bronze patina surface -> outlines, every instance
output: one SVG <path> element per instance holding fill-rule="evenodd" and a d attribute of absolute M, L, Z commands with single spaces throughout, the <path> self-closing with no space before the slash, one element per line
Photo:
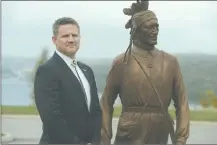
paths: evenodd
<path fill-rule="evenodd" d="M 148 1 L 133 3 L 131 9 L 124 9 L 124 13 L 127 15 L 131 15 L 131 18 L 126 25 L 126 27 L 131 29 L 131 35 L 130 44 L 127 51 L 117 56 L 108 75 L 106 85 L 101 100 L 101 105 L 103 116 L 102 128 L 101 132 L 102 138 L 102 144 L 109 144 L 112 137 L 112 121 L 113 105 L 119 93 L 123 109 L 119 120 L 115 142 L 116 145 L 123 144 L 125 145 L 130 144 L 135 144 L 139 145 L 146 144 L 167 144 L 169 135 L 170 133 L 173 144 L 186 144 L 189 134 L 189 106 L 182 75 L 178 61 L 176 57 L 155 47 L 159 30 L 159 25 L 157 17 L 153 11 L 148 10 Z M 174 123 L 169 115 L 168 110 L 171 100 L 173 100 L 176 111 L 177 120 L 176 131 L 174 131 Z"/>

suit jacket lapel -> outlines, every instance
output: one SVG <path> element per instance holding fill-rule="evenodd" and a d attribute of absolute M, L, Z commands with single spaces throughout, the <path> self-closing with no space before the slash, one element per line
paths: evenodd
<path fill-rule="evenodd" d="M 63 59 L 55 52 L 55 54 L 53 56 L 55 60 L 59 63 L 59 66 L 63 69 L 60 69 L 64 72 L 64 76 L 65 76 L 73 82 L 77 84 L 75 85 L 81 86 L 79 88 L 81 89 L 79 90 L 83 92 L 81 85 L 78 79 L 68 66 L 64 61 L 65 60 L 61 60 Z"/>
<path fill-rule="evenodd" d="M 74 85 L 80 86 L 77 88 L 80 88 L 80 92 L 81 90 L 83 94 L 84 93 L 86 92 L 83 92 L 83 89 L 80 83 L 80 82 L 76 76 L 71 70 L 61 57 L 55 52 L 55 54 L 53 56 L 54 60 L 56 60 L 59 64 L 60 67 L 63 72 L 64 70 L 64 76 L 65 76 L 70 79 L 72 79 L 70 80 L 76 84 Z M 92 83 L 91 74 L 89 73 L 87 68 L 82 63 L 78 62 L 77 63 L 79 67 L 82 71 L 88 81 L 88 82 L 90 86 L 90 91 L 92 91 L 91 89 Z"/>
<path fill-rule="evenodd" d="M 88 81 L 88 82 L 91 88 L 91 84 L 93 80 L 91 79 L 91 75 L 89 71 L 88 73 L 88 69 L 84 66 L 86 65 L 81 64 L 83 63 L 78 62 L 77 63 L 79 67 L 82 71 Z"/>

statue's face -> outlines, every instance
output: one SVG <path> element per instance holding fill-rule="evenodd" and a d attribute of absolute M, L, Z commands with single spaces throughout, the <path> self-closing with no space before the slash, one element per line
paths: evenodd
<path fill-rule="evenodd" d="M 137 38 L 134 38 L 140 41 L 140 43 L 151 45 L 155 45 L 157 44 L 157 40 L 159 29 L 159 27 L 158 20 L 153 18 L 154 19 L 151 19 L 147 21 L 140 26 L 136 32 L 136 36 L 135 37 Z"/>

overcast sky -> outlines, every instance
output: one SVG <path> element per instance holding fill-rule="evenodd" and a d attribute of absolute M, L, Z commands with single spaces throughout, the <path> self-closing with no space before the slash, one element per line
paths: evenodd
<path fill-rule="evenodd" d="M 124 7 L 129 7 L 132 3 L 129 1 L 121 1 L 117 2 L 113 1 L 75 1 L 77 2 L 67 1 L 62 2 L 60 1 L 19 1 L 15 2 L 9 1 L 2 1 L 2 55 L 30 57 L 38 56 L 44 46 L 49 46 L 51 55 L 55 49 L 51 39 L 52 35 L 52 25 L 55 20 L 60 17 L 67 16 L 74 18 L 81 24 L 81 47 L 78 54 L 79 57 L 113 57 L 122 52 L 125 51 L 129 43 L 129 31 L 123 27 L 129 18 L 128 16 L 124 15 L 122 11 Z M 156 13 L 159 20 L 160 28 L 159 39 L 157 47 L 171 53 L 200 53 L 217 54 L 217 2 L 195 1 L 194 2 L 182 1 L 178 2 L 152 1 L 150 3 L 150 9 Z"/>

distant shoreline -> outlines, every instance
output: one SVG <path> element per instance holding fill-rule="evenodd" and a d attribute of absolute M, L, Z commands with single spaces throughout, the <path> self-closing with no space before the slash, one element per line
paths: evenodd
<path fill-rule="evenodd" d="M 38 115 L 38 112 L 36 107 L 34 106 L 7 106 L 1 105 L 1 109 L 2 115 L 34 115 Z M 217 109 L 204 109 L 202 110 L 190 110 L 190 120 L 195 121 L 215 121 L 216 123 L 217 119 L 217 115 L 216 117 Z M 114 107 L 113 117 L 118 117 L 120 116 L 122 111 L 122 107 L 121 106 L 118 106 Z M 175 110 L 173 109 L 168 109 L 169 113 L 174 120 L 175 118 Z"/>
<path fill-rule="evenodd" d="M 212 107 L 205 108 L 199 104 L 199 102 L 197 103 L 189 103 L 189 106 L 190 110 L 205 110 L 203 109 L 207 110 L 211 110 L 214 108 Z M 24 104 L 20 105 L 22 104 L 13 104 L 15 103 L 11 104 L 3 104 L 2 102 L 1 106 L 12 106 L 17 107 L 15 106 L 26 107 L 31 106 L 30 102 L 31 102 L 30 98 L 28 98 L 29 100 L 29 105 L 28 103 Z M 114 107 L 116 107 L 121 106 L 121 102 L 119 97 L 117 97 L 116 101 L 115 99 Z M 172 101 L 169 107 L 171 109 L 173 109 L 174 108 L 173 103 Z M 100 92 L 98 93 L 99 99 L 101 99 L 102 92 Z"/>
<path fill-rule="evenodd" d="M 7 97 L 6 99 L 3 95 L 2 99 L 2 104 L 0 105 L 11 106 L 27 106 L 31 105 L 31 98 L 26 96 L 25 97 L 21 97 L 20 100 L 16 101 L 12 99 L 14 99 L 16 98 L 14 97 L 8 97 L 10 98 L 13 100 L 9 101 L 4 101 L 9 99 Z M 199 100 L 198 102 L 194 101 L 189 101 L 189 105 L 190 109 L 195 110 L 200 110 L 205 109 L 199 104 Z M 121 104 L 120 98 L 118 96 L 114 104 L 114 106 L 120 106 Z M 99 99 L 101 99 L 102 92 L 100 92 L 98 93 Z M 28 92 L 24 92 L 29 94 L 31 93 L 31 89 L 29 89 Z M 171 102 L 170 108 L 173 107 L 173 102 Z M 15 90 L 17 91 L 14 87 L 14 92 Z M 4 90 L 3 94 L 6 92 Z M 16 87 L 18 86 L 13 86 Z M 14 95 L 16 94 L 11 94 Z M 7 91 L 9 91 L 8 89 Z M 19 95 L 19 92 L 18 93 Z"/>

